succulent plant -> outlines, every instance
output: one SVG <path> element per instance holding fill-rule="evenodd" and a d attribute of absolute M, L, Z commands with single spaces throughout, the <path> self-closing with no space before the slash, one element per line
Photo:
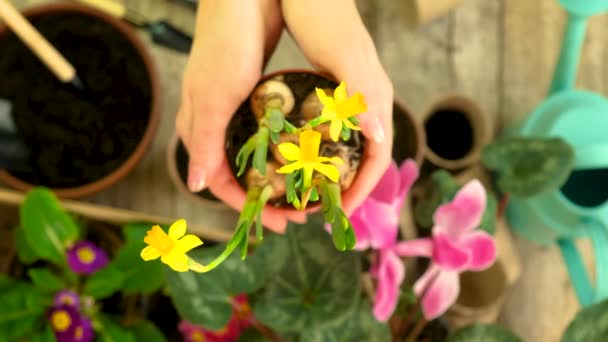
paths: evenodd
<path fill-rule="evenodd" d="M 431 177 L 431 184 L 428 186 L 422 199 L 417 202 L 414 209 L 414 216 L 417 224 L 424 228 L 431 228 L 433 225 L 433 215 L 437 208 L 441 205 L 452 200 L 463 184 L 458 183 L 450 173 L 444 170 L 438 170 L 433 173 Z M 479 228 L 491 234 L 495 233 L 495 221 L 497 206 L 497 200 L 491 193 L 487 192 L 486 207 Z"/>
<path fill-rule="evenodd" d="M 501 192 L 510 194 L 517 197 L 528 197 L 554 190 L 562 186 L 567 180 L 573 168 L 574 160 L 574 150 L 565 140 L 555 137 L 512 137 L 496 141 L 485 148 L 482 154 L 482 163 L 497 175 L 496 185 Z"/>

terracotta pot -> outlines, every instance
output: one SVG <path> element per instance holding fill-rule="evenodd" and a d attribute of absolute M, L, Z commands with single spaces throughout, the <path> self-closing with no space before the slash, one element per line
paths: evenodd
<path fill-rule="evenodd" d="M 486 113 L 471 99 L 464 96 L 455 94 L 444 97 L 430 106 L 423 117 L 423 122 L 426 138 L 425 160 L 423 174 L 427 175 L 439 168 L 456 173 L 470 167 L 479 162 L 482 150 L 489 142 L 492 136 L 490 123 Z"/>
<path fill-rule="evenodd" d="M 174 134 L 168 144 L 166 160 L 167 160 L 167 166 L 170 178 L 178 190 L 189 198 L 213 209 L 222 210 L 229 209 L 229 207 L 210 193 L 208 190 L 204 190 L 200 193 L 192 193 L 187 186 L 187 164 L 185 171 L 180 168 L 178 159 L 181 155 L 177 155 L 183 147 L 178 136 Z M 184 148 L 183 152 L 186 154 L 187 159 L 187 153 Z"/>
<path fill-rule="evenodd" d="M 99 192 L 111 186 L 126 176 L 136 166 L 150 146 L 159 122 L 160 98 L 160 88 L 156 68 L 147 49 L 131 27 L 122 21 L 88 6 L 72 3 L 53 3 L 47 5 L 37 6 L 23 11 L 24 17 L 29 18 L 65 13 L 78 13 L 95 18 L 110 25 L 120 32 L 137 50 L 146 68 L 150 81 L 151 92 L 150 117 L 144 135 L 132 154 L 125 162 L 112 172 L 104 177 L 88 184 L 76 187 L 66 188 L 53 188 L 53 192 L 60 198 L 81 198 Z M 0 170 L 0 181 L 18 190 L 29 191 L 33 185 L 15 177 L 5 170 Z M 3 25 L 0 29 L 0 35 L 7 34 L 8 28 Z"/>
<path fill-rule="evenodd" d="M 397 164 L 401 164 L 405 159 L 410 158 L 414 159 L 418 165 L 422 165 L 426 145 L 425 144 L 426 139 L 425 132 L 421 124 L 412 114 L 412 113 L 402 100 L 394 98 L 393 117 L 394 130 L 393 151 L 392 155 Z"/>

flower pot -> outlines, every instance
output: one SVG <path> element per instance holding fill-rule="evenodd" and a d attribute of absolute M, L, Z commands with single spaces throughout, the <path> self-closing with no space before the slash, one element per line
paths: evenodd
<path fill-rule="evenodd" d="M 436 102 L 426 111 L 423 121 L 426 137 L 425 162 L 423 166 L 422 175 L 428 175 L 433 171 L 440 168 L 456 173 L 472 166 L 479 161 L 483 148 L 490 140 L 492 136 L 491 127 L 486 113 L 472 99 L 459 95 L 449 95 Z"/>
<path fill-rule="evenodd" d="M 0 47 L 2 54 L 0 65 L 3 81 L 0 85 L 0 97 L 10 101 L 18 132 L 32 152 L 32 164 L 34 171 L 30 173 L 17 173 L 0 170 L 0 180 L 18 190 L 27 191 L 34 186 L 42 185 L 52 189 L 60 198 L 79 198 L 101 191 L 125 177 L 139 162 L 151 143 L 159 121 L 159 83 L 153 62 L 147 50 L 131 28 L 121 21 L 87 6 L 70 3 L 57 3 L 25 9 L 24 14 L 59 51 L 73 64 L 91 93 L 92 99 L 83 99 L 59 82 L 5 26 L 0 27 Z"/>
<path fill-rule="evenodd" d="M 425 141 L 425 133 L 423 128 L 419 121 L 414 117 L 409 109 L 404 102 L 399 99 L 395 98 L 393 109 L 393 117 L 394 135 L 392 157 L 399 165 L 405 160 L 410 158 L 416 161 L 417 165 L 421 165 L 424 157 Z"/>
<path fill-rule="evenodd" d="M 260 99 L 273 95 L 267 95 L 261 90 L 264 82 L 272 80 L 286 84 L 292 94 L 293 100 L 284 100 L 291 102 L 288 110 L 284 109 L 290 122 L 297 127 L 301 126 L 309 119 L 320 114 L 321 104 L 315 105 L 309 101 L 315 97 L 315 87 L 326 89 L 326 91 L 335 89 L 339 84 L 327 76 L 317 72 L 306 70 L 282 70 L 267 75 L 262 78 L 250 96 L 238 109 L 228 125 L 226 136 L 226 156 L 233 175 L 243 189 L 247 190 L 247 170 L 242 176 L 237 177 L 236 155 L 244 144 L 257 130 L 256 113 L 260 112 Z M 338 155 L 345 161 L 344 166 L 339 168 L 341 173 L 340 182 L 343 191 L 349 187 L 354 180 L 362 158 L 365 141 L 364 135 L 357 131 L 352 131 L 351 139 L 347 142 L 340 141 L 335 143 L 329 139 L 329 135 L 324 132 L 319 154 L 325 156 L 334 156 Z M 273 206 L 281 210 L 291 211 L 296 210 L 286 201 L 285 196 L 275 196 L 269 200 L 268 205 Z M 285 162 L 276 151 L 269 147 L 267 161 L 276 163 L 278 167 Z M 308 204 L 307 211 L 311 212 L 320 208 L 320 201 Z M 324 125 L 319 126 L 319 131 L 323 130 Z M 276 182 L 284 185 L 284 180 Z"/>
<path fill-rule="evenodd" d="M 216 197 L 207 189 L 197 193 L 192 193 L 187 186 L 187 177 L 189 157 L 185 147 L 177 135 L 174 135 L 169 142 L 167 150 L 167 165 L 169 174 L 172 181 L 179 191 L 195 201 L 199 202 L 203 205 L 215 210 L 226 210 L 230 208 Z"/>

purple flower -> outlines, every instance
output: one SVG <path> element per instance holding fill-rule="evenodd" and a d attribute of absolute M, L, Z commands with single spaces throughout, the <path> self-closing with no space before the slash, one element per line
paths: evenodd
<path fill-rule="evenodd" d="M 58 342 L 89 342 L 93 341 L 94 335 L 91 321 L 79 314 L 76 308 L 69 305 L 64 305 L 52 308 L 48 315 L 48 319 L 55 334 L 55 336 Z"/>
<path fill-rule="evenodd" d="M 106 266 L 108 262 L 108 257 L 104 250 L 98 247 L 93 243 L 89 241 L 80 241 L 72 246 L 67 252 L 67 263 L 72 271 L 78 274 L 91 274 Z"/>
<path fill-rule="evenodd" d="M 59 307 L 65 305 L 71 306 L 78 309 L 80 305 L 80 299 L 78 295 L 74 292 L 69 290 L 62 290 L 57 293 L 54 298 L 54 305 L 55 307 Z"/>

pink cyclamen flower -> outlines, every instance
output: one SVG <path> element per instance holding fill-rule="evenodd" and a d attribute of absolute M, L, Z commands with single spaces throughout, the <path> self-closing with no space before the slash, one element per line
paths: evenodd
<path fill-rule="evenodd" d="M 486 201 L 485 189 L 478 180 L 472 180 L 460 189 L 451 202 L 441 205 L 434 214 L 434 224 L 432 238 L 427 238 L 401 242 L 395 246 L 394 252 L 402 256 L 422 256 L 431 258 L 432 262 L 428 269 L 414 285 L 414 291 L 419 296 L 423 296 L 421 302 L 424 315 L 427 320 L 432 320 L 443 314 L 457 299 L 460 290 L 459 274 L 465 271 L 478 271 L 486 269 L 494 263 L 497 253 L 494 238 L 484 231 L 476 230 L 480 223 L 485 209 Z"/>
<path fill-rule="evenodd" d="M 79 241 L 67 250 L 67 261 L 68 265 L 73 272 L 79 274 L 91 274 L 106 266 L 109 260 L 105 251 L 89 241 Z"/>

